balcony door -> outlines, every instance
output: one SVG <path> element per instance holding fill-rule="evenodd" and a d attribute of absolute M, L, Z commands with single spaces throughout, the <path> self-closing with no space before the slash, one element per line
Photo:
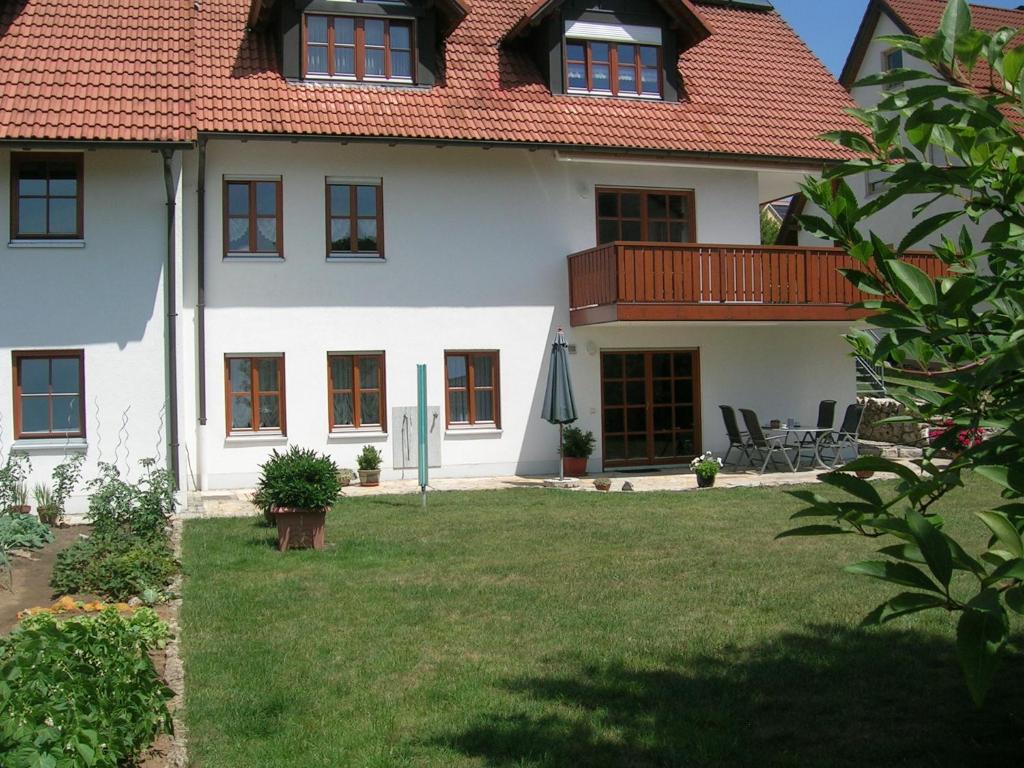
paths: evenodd
<path fill-rule="evenodd" d="M 696 350 L 629 351 L 602 352 L 602 432 L 604 464 L 606 468 L 686 464 L 699 452 L 701 443 L 700 420 L 699 355 Z"/>

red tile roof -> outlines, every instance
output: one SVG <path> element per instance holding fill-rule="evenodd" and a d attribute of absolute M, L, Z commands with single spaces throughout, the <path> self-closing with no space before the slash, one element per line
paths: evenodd
<path fill-rule="evenodd" d="M 192 0 L 11 0 L 0 4 L 0 139 L 26 139 L 80 141 L 102 140 L 152 142 L 186 142 L 195 139 L 188 91 L 191 72 L 190 29 Z"/>
<path fill-rule="evenodd" d="M 195 28 L 196 73 L 193 97 L 198 131 L 205 133 L 290 134 L 484 142 L 515 142 L 574 147 L 726 154 L 814 160 L 845 158 L 846 152 L 816 137 L 827 130 L 860 126 L 843 112 L 853 105 L 847 94 L 777 13 L 704 4 L 699 10 L 715 33 L 682 56 L 680 66 L 687 98 L 680 104 L 576 96 L 553 96 L 526 54 L 499 43 L 534 4 L 533 0 L 472 0 L 469 13 L 447 39 L 446 81 L 427 90 L 287 82 L 282 76 L 275 47 L 269 35 L 245 32 L 250 0 L 202 0 Z"/>

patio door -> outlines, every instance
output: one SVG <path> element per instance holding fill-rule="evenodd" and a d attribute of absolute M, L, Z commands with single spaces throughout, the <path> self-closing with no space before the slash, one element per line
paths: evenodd
<path fill-rule="evenodd" d="M 695 350 L 602 352 L 602 432 L 604 464 L 606 468 L 640 466 L 686 464 L 699 452 L 700 441 L 699 353 Z"/>

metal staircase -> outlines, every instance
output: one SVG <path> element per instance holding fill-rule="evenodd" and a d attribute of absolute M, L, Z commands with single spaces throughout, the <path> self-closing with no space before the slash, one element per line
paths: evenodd
<path fill-rule="evenodd" d="M 857 390 L 859 395 L 878 397 L 885 397 L 887 393 L 884 368 L 876 366 L 870 361 L 857 355 L 855 359 Z M 885 332 L 879 329 L 869 329 L 866 331 L 878 341 L 884 336 Z"/>

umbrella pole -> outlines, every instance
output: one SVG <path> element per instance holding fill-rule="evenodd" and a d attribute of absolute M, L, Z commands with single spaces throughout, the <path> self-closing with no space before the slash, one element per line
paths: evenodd
<path fill-rule="evenodd" d="M 560 481 L 564 481 L 564 460 L 563 451 L 564 447 L 563 440 L 563 431 L 564 425 L 559 422 L 559 463 Z"/>

